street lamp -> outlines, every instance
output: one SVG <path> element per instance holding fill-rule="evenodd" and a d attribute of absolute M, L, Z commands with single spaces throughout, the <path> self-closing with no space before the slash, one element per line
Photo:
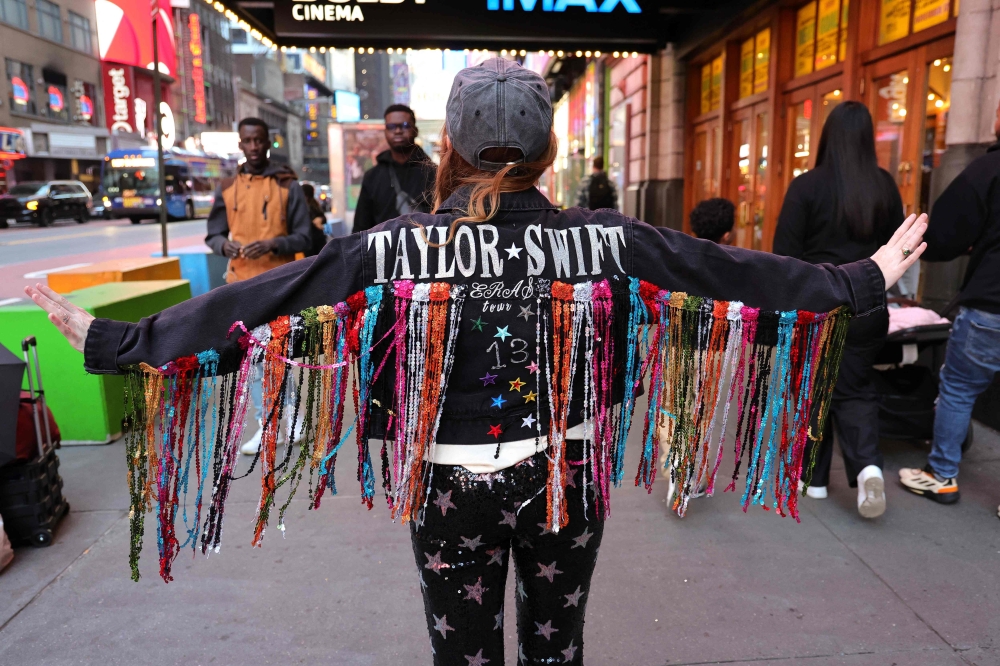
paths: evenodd
<path fill-rule="evenodd" d="M 161 107 L 162 99 L 158 49 L 159 0 L 150 0 L 152 27 L 153 66 L 154 100 L 154 129 L 157 147 L 158 185 L 160 196 L 158 201 L 159 217 L 161 232 L 162 255 L 165 259 L 168 254 L 167 217 L 165 181 L 165 170 L 163 146 L 162 140 L 163 116 Z"/>

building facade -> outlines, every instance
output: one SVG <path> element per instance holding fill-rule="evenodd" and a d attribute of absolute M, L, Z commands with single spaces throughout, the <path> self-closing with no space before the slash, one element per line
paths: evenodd
<path fill-rule="evenodd" d="M 18 181 L 63 178 L 81 179 L 94 190 L 98 185 L 100 160 L 107 150 L 109 131 L 105 128 L 103 102 L 100 90 L 101 68 L 98 53 L 95 6 L 91 0 L 63 0 L 58 4 L 44 0 L 5 0 L 0 7 L 0 51 L 4 59 L 5 93 L 0 99 L 0 125 L 21 130 L 26 158 L 5 162 L 0 187 L 4 188 Z"/>

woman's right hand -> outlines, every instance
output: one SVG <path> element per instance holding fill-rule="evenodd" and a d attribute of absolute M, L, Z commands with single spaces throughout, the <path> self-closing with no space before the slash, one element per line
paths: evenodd
<path fill-rule="evenodd" d="M 878 266 L 883 274 L 885 282 L 885 289 L 892 287 L 912 265 L 916 262 L 927 247 L 923 240 L 923 234 L 927 228 L 927 214 L 921 214 L 920 216 L 910 215 L 897 230 L 893 236 L 887 244 L 879 248 L 871 258 Z"/>
<path fill-rule="evenodd" d="M 37 282 L 35 287 L 27 286 L 24 291 L 36 304 L 48 313 L 48 318 L 65 337 L 73 348 L 82 353 L 90 326 L 95 317 L 89 313 L 70 302 L 65 298 L 48 287 Z"/>

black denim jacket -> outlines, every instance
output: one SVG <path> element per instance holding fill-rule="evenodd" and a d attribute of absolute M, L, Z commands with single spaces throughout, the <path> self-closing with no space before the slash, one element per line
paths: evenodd
<path fill-rule="evenodd" d="M 611 210 L 557 209 L 535 188 L 502 195 L 496 215 L 484 224 L 460 224 L 454 241 L 440 247 L 431 246 L 447 239 L 450 223 L 459 216 L 465 200 L 460 193 L 450 198 L 436 214 L 417 214 L 389 221 L 366 232 L 331 241 L 319 255 L 278 268 L 250 280 L 228 285 L 134 323 L 96 319 L 86 339 L 85 367 L 91 373 L 118 373 L 123 367 L 143 363 L 156 366 L 212 348 L 221 354 L 220 372 L 233 371 L 241 358 L 235 337 L 226 337 L 232 323 L 240 320 L 249 328 L 319 305 L 333 305 L 372 285 L 391 285 L 395 281 L 444 282 L 466 286 L 454 363 L 437 440 L 442 443 L 477 444 L 497 442 L 489 427 L 502 422 L 505 440 L 524 438 L 517 425 L 533 410 L 531 393 L 545 394 L 534 386 L 545 377 L 531 365 L 544 366 L 543 352 L 535 347 L 539 282 L 577 284 L 607 282 L 616 303 L 627 296 L 632 278 L 664 289 L 717 300 L 738 301 L 761 310 L 828 312 L 847 305 L 858 317 L 884 308 L 884 278 L 871 259 L 838 266 L 815 265 L 766 253 L 721 246 L 667 229 L 655 228 Z M 384 425 L 392 388 L 386 372 L 372 391 L 377 401 L 372 420 L 372 434 L 379 434 Z M 570 426 L 581 419 L 574 408 Z"/>

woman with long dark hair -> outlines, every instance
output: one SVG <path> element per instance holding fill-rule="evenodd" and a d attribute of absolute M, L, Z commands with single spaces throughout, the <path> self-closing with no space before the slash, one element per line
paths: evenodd
<path fill-rule="evenodd" d="M 435 665 L 503 664 L 504 591 L 511 558 L 515 566 L 519 664 L 583 663 L 583 621 L 612 487 L 624 480 L 623 455 L 639 387 L 647 375 L 650 387 L 636 483 L 649 487 L 656 475 L 657 433 L 665 431 L 681 507 L 704 481 L 711 488 L 723 457 L 734 456 L 745 507 L 755 503 L 797 516 L 797 483 L 809 421 L 826 403 L 832 371 L 850 315 L 868 316 L 884 308 L 884 292 L 922 252 L 923 221 L 912 220 L 872 257 L 836 268 L 716 245 L 645 224 L 614 211 L 558 210 L 534 186 L 557 156 L 548 86 L 540 76 L 497 58 L 458 73 L 447 106 L 447 139 L 439 170 L 436 213 L 408 215 L 327 244 L 321 254 L 224 287 L 133 324 L 94 318 L 44 287 L 28 291 L 96 373 L 127 372 L 133 576 L 137 577 L 145 511 L 155 509 L 161 576 L 168 581 L 181 543 L 217 550 L 245 416 L 247 387 L 257 363 L 263 362 L 265 429 L 260 452 L 261 496 L 252 544 L 258 545 L 275 513 L 279 531 L 296 488 L 317 508 L 334 484 L 336 465 L 357 473 L 363 504 L 373 506 L 379 480 L 392 515 L 409 523 Z M 299 451 L 277 446 L 278 425 L 285 410 L 293 416 L 303 409 L 305 430 Z M 740 440 L 715 458 L 706 443 L 720 432 L 736 395 Z M 344 411 L 350 399 L 358 416 Z M 341 450 L 349 439 L 357 451 Z"/>
<path fill-rule="evenodd" d="M 836 105 L 825 122 L 819 144 L 815 168 L 792 180 L 785 196 L 774 239 L 773 252 L 816 264 L 842 265 L 867 257 L 890 238 L 904 220 L 902 201 L 892 176 L 877 165 L 872 117 L 864 104 L 851 101 Z M 832 424 L 819 446 L 812 446 L 808 458 L 816 460 L 807 494 L 815 498 L 826 498 L 833 447 L 833 432 L 837 433 L 850 487 L 858 487 L 858 509 L 861 516 L 874 519 L 885 511 L 883 458 L 879 449 L 878 404 L 872 378 L 872 365 L 885 340 L 888 327 L 888 312 L 883 310 L 873 316 L 856 319 L 850 327 L 831 406 Z"/>

